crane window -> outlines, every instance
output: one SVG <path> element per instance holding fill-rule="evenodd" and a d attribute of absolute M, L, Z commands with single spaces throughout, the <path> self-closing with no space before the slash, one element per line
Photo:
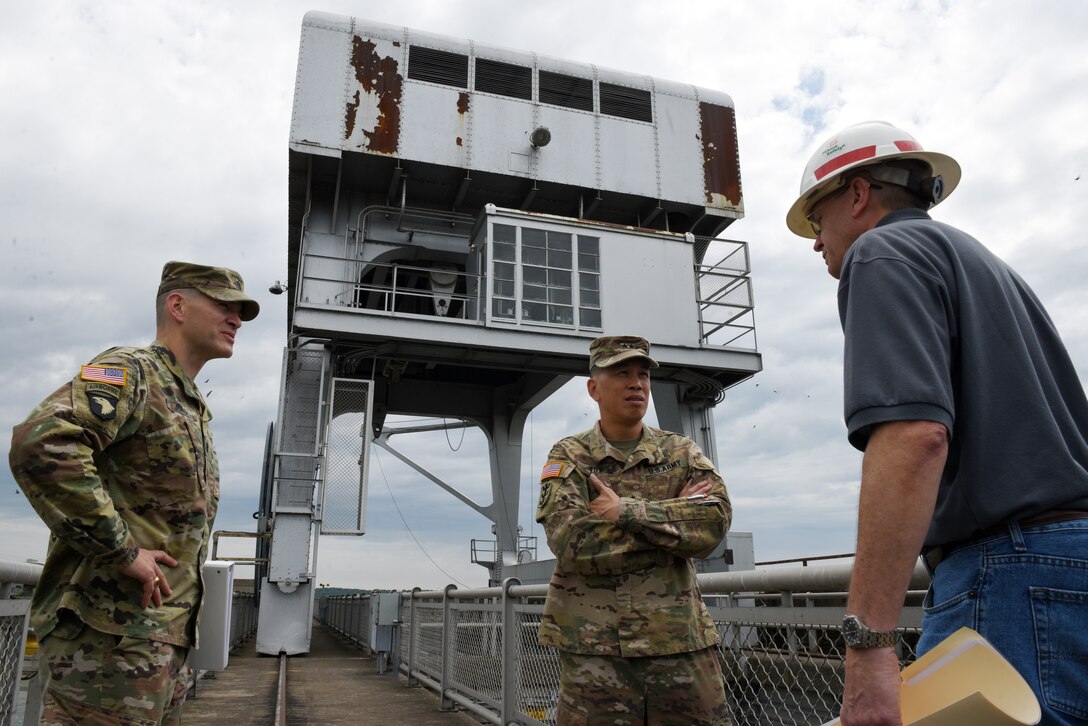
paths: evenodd
<path fill-rule="evenodd" d="M 551 229 L 494 223 L 492 227 L 491 244 L 491 309 L 493 318 L 524 324 L 534 324 L 596 330 L 601 329 L 599 238 Z"/>

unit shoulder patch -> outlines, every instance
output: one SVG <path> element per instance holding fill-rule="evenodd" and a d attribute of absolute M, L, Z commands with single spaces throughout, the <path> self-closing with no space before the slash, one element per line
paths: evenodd
<path fill-rule="evenodd" d="M 117 406 L 119 399 L 116 388 L 114 388 L 112 393 L 104 390 L 99 390 L 89 389 L 85 391 L 88 401 L 88 405 L 91 412 L 97 417 L 102 420 L 111 420 L 115 418 L 117 414 Z"/>

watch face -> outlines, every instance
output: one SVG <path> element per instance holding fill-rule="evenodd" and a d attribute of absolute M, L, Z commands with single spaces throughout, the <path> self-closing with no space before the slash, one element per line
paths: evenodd
<path fill-rule="evenodd" d="M 844 618 L 842 625 L 842 633 L 847 645 L 855 646 L 861 643 L 861 624 L 859 620 L 856 616 L 848 616 Z"/>

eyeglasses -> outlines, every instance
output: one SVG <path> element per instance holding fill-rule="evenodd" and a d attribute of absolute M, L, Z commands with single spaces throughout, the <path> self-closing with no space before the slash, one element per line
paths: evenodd
<path fill-rule="evenodd" d="M 843 182 L 842 186 L 837 190 L 817 201 L 812 211 L 805 217 L 817 237 L 821 234 L 822 226 L 822 214 L 818 215 L 816 212 L 816 206 L 823 205 L 835 197 L 840 195 L 849 189 L 852 179 Z M 866 180 L 870 189 L 883 189 L 882 185 Z"/>
<path fill-rule="evenodd" d="M 822 223 L 822 214 L 817 214 L 816 207 L 825 206 L 827 202 L 840 195 L 849 189 L 849 185 L 845 183 L 840 188 L 818 201 L 806 218 L 816 236 L 821 235 Z"/>

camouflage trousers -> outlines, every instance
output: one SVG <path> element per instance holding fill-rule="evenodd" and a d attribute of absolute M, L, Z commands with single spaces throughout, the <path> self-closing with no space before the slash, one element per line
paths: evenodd
<path fill-rule="evenodd" d="M 39 649 L 40 670 L 44 695 L 40 725 L 47 726 L 91 725 L 96 726 L 145 726 L 180 723 L 181 708 L 187 693 L 186 648 L 159 642 L 104 633 L 85 626 L 70 636 L 62 626 L 42 639 Z"/>
<path fill-rule="evenodd" d="M 595 656 L 560 652 L 561 675 L 556 726 L 730 726 L 721 668 L 715 647 L 703 650 L 666 656 L 634 657 Z"/>

